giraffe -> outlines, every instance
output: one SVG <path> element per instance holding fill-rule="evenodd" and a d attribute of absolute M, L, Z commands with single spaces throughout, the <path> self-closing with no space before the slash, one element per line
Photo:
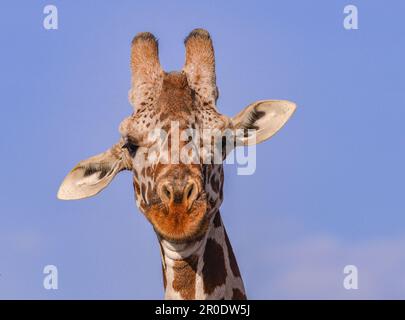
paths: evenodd
<path fill-rule="evenodd" d="M 216 84 L 215 61 L 212 39 L 207 30 L 195 29 L 185 38 L 186 57 L 183 69 L 178 72 L 164 72 L 160 66 L 158 54 L 158 42 L 152 33 L 145 32 L 135 35 L 131 47 L 131 88 L 129 92 L 129 100 L 134 109 L 132 114 L 123 120 L 119 126 L 120 140 L 105 152 L 79 162 L 66 176 L 58 190 L 58 198 L 64 200 L 82 199 L 95 195 L 105 188 L 120 171 L 128 170 L 132 172 L 136 203 L 139 209 L 151 224 L 159 240 L 163 277 L 164 299 L 246 299 L 246 295 L 243 280 L 219 210 L 223 199 L 223 161 L 231 149 L 239 145 L 250 145 L 259 143 L 273 136 L 287 121 L 296 109 L 295 103 L 285 100 L 264 100 L 252 103 L 234 117 L 229 117 L 219 113 L 216 104 L 219 92 Z M 204 149 L 209 160 L 203 162 L 201 154 L 189 150 L 183 154 L 185 161 L 174 161 L 177 151 L 187 146 L 191 138 L 175 140 L 171 139 L 188 128 L 200 133 L 206 129 L 217 130 L 222 138 L 226 129 L 234 135 L 237 130 L 243 132 L 228 149 L 209 140 L 208 145 L 213 148 Z M 157 129 L 163 129 L 167 134 L 157 149 L 149 135 Z M 211 161 L 213 149 L 221 154 L 220 162 Z M 150 149 L 155 149 L 155 157 L 150 157 Z M 255 134 L 253 140 L 247 132 L 252 130 Z M 202 134 L 199 139 L 207 142 Z M 170 153 L 163 153 L 164 146 Z M 192 158 L 197 161 L 187 161 Z"/>

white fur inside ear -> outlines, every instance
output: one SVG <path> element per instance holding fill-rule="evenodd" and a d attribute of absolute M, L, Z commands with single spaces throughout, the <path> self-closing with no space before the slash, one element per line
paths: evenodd
<path fill-rule="evenodd" d="M 62 200 L 72 200 L 90 197 L 95 195 L 104 189 L 113 179 L 116 175 L 125 168 L 124 162 L 122 156 L 120 144 L 116 144 L 105 152 L 94 156 L 80 162 L 69 172 L 63 181 L 57 193 L 57 197 Z"/>
<path fill-rule="evenodd" d="M 247 137 L 242 139 L 242 143 L 245 145 L 251 145 L 260 143 L 268 139 L 281 129 L 292 115 L 296 109 L 296 104 L 286 100 L 265 100 L 256 102 L 250 105 L 232 119 L 232 121 L 236 129 L 256 129 L 256 135 L 249 138 Z"/>
<path fill-rule="evenodd" d="M 90 197 L 98 193 L 106 187 L 112 180 L 116 174 L 121 170 L 117 160 L 113 167 L 109 167 L 103 166 L 104 167 L 97 166 L 91 167 L 92 163 L 86 166 L 77 166 L 66 176 L 59 189 L 57 195 L 58 198 L 62 200 L 72 200 Z"/>

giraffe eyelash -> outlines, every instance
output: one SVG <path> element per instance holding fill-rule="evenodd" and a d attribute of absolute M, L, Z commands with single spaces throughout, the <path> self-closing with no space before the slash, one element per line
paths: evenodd
<path fill-rule="evenodd" d="M 127 149 L 131 157 L 134 157 L 138 148 L 138 146 L 129 140 L 127 140 L 122 147 L 122 149 Z"/>

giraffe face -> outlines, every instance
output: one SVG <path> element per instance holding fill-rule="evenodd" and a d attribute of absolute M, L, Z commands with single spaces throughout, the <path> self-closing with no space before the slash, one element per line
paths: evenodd
<path fill-rule="evenodd" d="M 222 130 L 229 127 L 229 119 L 212 109 L 203 112 L 202 106 L 196 97 L 196 93 L 188 84 L 187 75 L 183 72 L 163 73 L 162 87 L 152 110 L 148 110 L 147 106 L 139 109 L 121 123 L 120 130 L 126 151 L 126 157 L 130 161 L 133 174 L 133 181 L 137 205 L 151 223 L 158 235 L 167 240 L 178 242 L 193 240 L 202 236 L 206 231 L 212 215 L 220 206 L 222 199 L 223 173 L 222 163 L 215 163 L 214 154 L 224 157 L 222 145 L 215 142 L 222 141 Z"/>
<path fill-rule="evenodd" d="M 185 39 L 186 53 L 186 60 L 182 71 L 166 73 L 160 67 L 157 41 L 151 33 L 139 33 L 132 42 L 131 59 L 132 84 L 129 94 L 129 99 L 134 108 L 133 114 L 121 122 L 119 129 L 121 136 L 120 141 L 105 152 L 78 163 L 65 178 L 58 191 L 58 198 L 66 200 L 79 199 L 93 196 L 105 188 L 120 171 L 127 170 L 132 171 L 137 205 L 151 223 L 159 236 L 170 241 L 183 242 L 197 239 L 206 233 L 210 221 L 222 202 L 223 176 L 222 160 L 230 150 L 227 143 L 224 150 L 223 137 L 236 137 L 229 146 L 248 145 L 262 142 L 275 134 L 286 122 L 295 110 L 295 104 L 289 101 L 275 100 L 258 101 L 248 106 L 233 118 L 218 113 L 216 106 L 218 91 L 216 84 L 214 53 L 212 42 L 207 30 L 196 29 Z M 253 138 L 245 133 L 252 129 L 255 134 Z"/>

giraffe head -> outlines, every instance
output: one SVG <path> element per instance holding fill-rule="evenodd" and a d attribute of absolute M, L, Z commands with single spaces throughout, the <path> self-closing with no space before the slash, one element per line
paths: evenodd
<path fill-rule="evenodd" d="M 218 113 L 216 106 L 218 91 L 216 84 L 214 53 L 212 42 L 208 32 L 197 28 L 185 39 L 186 53 L 186 62 L 181 72 L 164 72 L 159 64 L 157 39 L 150 33 L 139 33 L 132 42 L 131 59 L 132 86 L 129 93 L 129 99 L 135 111 L 119 125 L 119 129 L 121 137 L 118 143 L 105 152 L 80 162 L 68 174 L 59 189 L 58 198 L 67 200 L 84 198 L 92 196 L 104 189 L 120 171 L 129 170 L 133 172 L 133 181 L 138 207 L 151 223 L 159 236 L 165 240 L 180 243 L 200 238 L 206 233 L 209 223 L 222 202 L 223 172 L 222 162 L 231 148 L 237 145 L 247 145 L 261 142 L 269 138 L 283 126 L 295 110 L 295 104 L 287 101 L 271 100 L 259 101 L 248 106 L 233 118 Z M 248 129 L 255 131 L 254 139 L 246 133 Z"/>

